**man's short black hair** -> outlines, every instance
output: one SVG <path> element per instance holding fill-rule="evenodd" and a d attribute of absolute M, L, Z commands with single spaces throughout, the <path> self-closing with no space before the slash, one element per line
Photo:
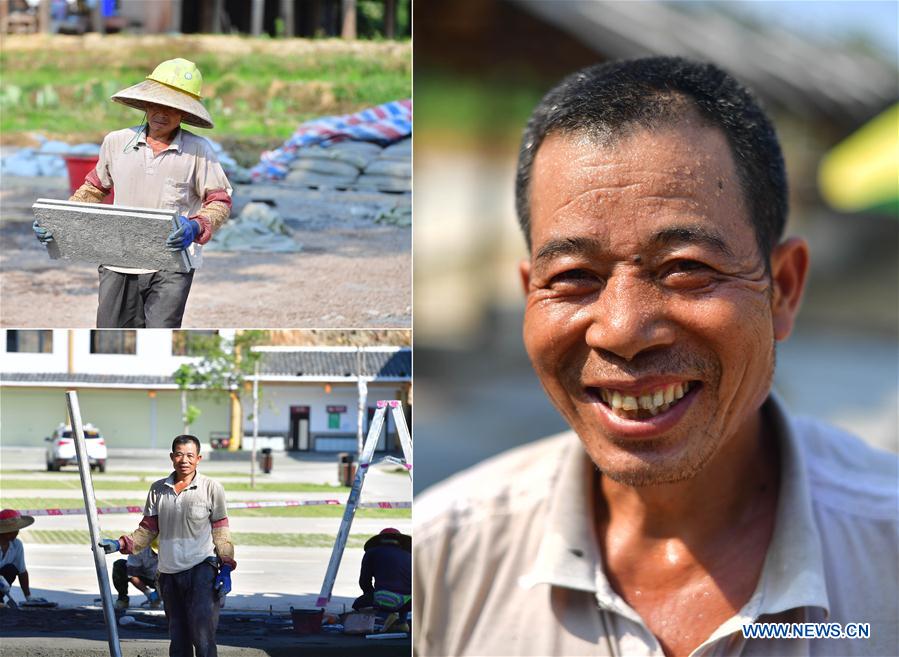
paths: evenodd
<path fill-rule="evenodd" d="M 199 440 L 195 435 L 183 434 L 175 437 L 172 443 L 171 452 L 175 453 L 177 445 L 192 443 L 196 446 L 197 454 L 199 454 L 201 449 Z"/>
<path fill-rule="evenodd" d="M 681 58 L 660 56 L 606 63 L 585 68 L 568 76 L 546 94 L 532 114 L 525 130 L 519 155 L 516 182 L 516 209 L 527 244 L 531 247 L 529 189 L 534 159 L 543 140 L 551 133 L 571 134 L 584 133 L 610 143 L 639 129 L 675 123 L 692 110 L 712 127 L 718 127 L 727 137 L 761 254 L 768 265 L 771 251 L 782 236 L 788 208 L 786 173 L 781 150 L 773 125 L 751 92 L 718 67 Z"/>

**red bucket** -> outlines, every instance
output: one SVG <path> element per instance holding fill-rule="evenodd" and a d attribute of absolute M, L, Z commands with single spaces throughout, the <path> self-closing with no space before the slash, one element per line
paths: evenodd
<path fill-rule="evenodd" d="M 99 160 L 98 156 L 64 155 L 63 158 L 66 163 L 70 187 L 70 193 L 74 193 L 83 184 L 88 173 L 95 168 Z M 112 204 L 114 200 L 114 193 L 112 190 L 103 201 L 103 203 Z"/>
<path fill-rule="evenodd" d="M 315 634 L 320 632 L 323 619 L 324 609 L 295 609 L 291 608 L 291 615 L 293 623 L 294 632 L 299 635 Z"/>

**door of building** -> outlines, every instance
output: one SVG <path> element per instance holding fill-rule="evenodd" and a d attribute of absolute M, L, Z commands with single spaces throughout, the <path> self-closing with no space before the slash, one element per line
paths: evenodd
<path fill-rule="evenodd" d="M 290 406 L 290 434 L 289 449 L 293 451 L 309 451 L 311 447 L 310 442 L 310 406 Z"/>
<path fill-rule="evenodd" d="M 396 427 L 391 413 L 386 413 L 384 422 L 385 427 L 379 439 L 376 447 L 376 451 L 382 451 L 393 450 L 396 436 Z M 372 419 L 376 411 L 376 407 L 368 406 L 367 413 L 366 436 L 371 425 Z"/>

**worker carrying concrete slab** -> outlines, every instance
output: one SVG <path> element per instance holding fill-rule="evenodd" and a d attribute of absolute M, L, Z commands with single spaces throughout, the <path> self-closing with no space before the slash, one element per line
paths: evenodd
<path fill-rule="evenodd" d="M 108 553 L 119 552 L 137 554 L 148 548 L 157 536 L 159 540 L 158 585 L 164 604 L 170 638 L 170 655 L 195 655 L 199 657 L 215 657 L 217 653 L 215 637 L 220 607 L 231 588 L 231 572 L 236 568 L 223 487 L 219 483 L 200 474 L 196 469 L 202 459 L 199 440 L 193 435 L 179 435 L 173 441 L 170 457 L 175 470 L 168 476 L 151 484 L 145 506 L 144 517 L 135 531 L 118 539 L 103 539 L 99 545 Z"/>
<path fill-rule="evenodd" d="M 11 585 L 18 579 L 22 592 L 25 597 L 25 604 L 33 606 L 47 606 L 51 605 L 43 598 L 31 595 L 29 576 L 25 563 L 24 545 L 17 537 L 20 530 L 31 525 L 34 521 L 33 516 L 23 515 L 13 509 L 3 509 L 0 513 L 0 606 L 18 607 L 18 604 L 11 594 Z"/>
<path fill-rule="evenodd" d="M 146 112 L 141 125 L 112 132 L 104 138 L 97 166 L 87 175 L 83 184 L 71 197 L 70 201 L 100 203 L 114 188 L 116 205 L 178 211 L 180 225 L 168 237 L 166 244 L 171 251 L 187 250 L 194 270 L 202 264 L 201 248 L 227 220 L 231 209 L 232 188 L 209 142 L 181 127 L 182 123 L 203 128 L 213 128 L 211 117 L 201 102 L 202 75 L 194 63 L 184 59 L 162 61 L 145 80 L 113 95 L 111 100 Z M 100 264 L 97 328 L 180 328 L 194 273 L 130 268 Z M 45 244 L 53 240 L 52 232 L 34 222 L 33 229 L 39 241 Z"/>

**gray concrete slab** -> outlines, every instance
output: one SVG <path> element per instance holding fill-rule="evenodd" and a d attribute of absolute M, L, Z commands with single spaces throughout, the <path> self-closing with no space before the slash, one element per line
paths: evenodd
<path fill-rule="evenodd" d="M 190 260 L 186 251 L 170 252 L 164 242 L 175 224 L 177 212 L 154 209 L 72 202 L 41 198 L 31 206 L 39 225 L 50 230 L 54 239 L 46 247 L 51 259 L 74 260 L 116 266 L 186 272 L 190 270 Z"/>

